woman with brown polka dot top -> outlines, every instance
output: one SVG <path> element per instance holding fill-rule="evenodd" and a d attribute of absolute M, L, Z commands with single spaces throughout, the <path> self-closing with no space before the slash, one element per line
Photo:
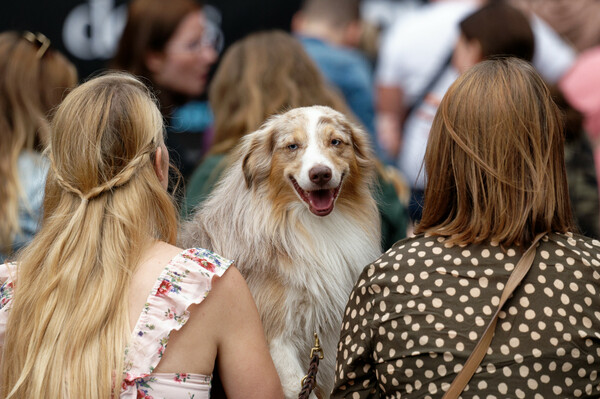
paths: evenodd
<path fill-rule="evenodd" d="M 563 140 L 560 116 L 542 79 L 528 63 L 512 58 L 481 62 L 460 77 L 451 87 L 442 101 L 431 129 L 425 160 L 428 177 L 423 218 L 415 231 L 417 235 L 399 242 L 363 271 L 349 299 L 343 321 L 338 349 L 334 398 L 441 398 L 473 350 L 498 306 L 504 286 L 523 253 L 538 233 L 546 233 L 538 245 L 531 269 L 500 312 L 494 337 L 481 364 L 462 393 L 462 398 L 551 398 L 600 397 L 600 242 L 574 233 L 563 159 Z"/>

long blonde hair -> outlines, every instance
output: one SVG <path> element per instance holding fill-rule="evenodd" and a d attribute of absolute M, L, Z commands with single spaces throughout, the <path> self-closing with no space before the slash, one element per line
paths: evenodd
<path fill-rule="evenodd" d="M 543 80 L 530 64 L 515 57 L 481 62 L 462 75 L 451 87 L 443 99 L 434 119 L 425 156 L 425 166 L 428 176 L 423 217 L 415 231 L 447 236 L 456 244 L 464 244 L 494 241 L 506 245 L 528 245 L 539 232 L 565 232 L 573 226 L 564 161 L 564 140 L 560 115 Z"/>
<path fill-rule="evenodd" d="M 155 150 L 163 143 L 163 122 L 160 112 L 145 86 L 130 75 L 113 73 L 90 80 L 73 90 L 60 105 L 53 120 L 49 156 L 51 164 L 46 187 L 42 228 L 19 258 L 13 301 L 8 322 L 1 368 L 2 387 L 0 396 L 11 398 L 104 398 L 118 396 L 125 348 L 129 338 L 128 287 L 141 255 L 154 238 L 175 243 L 177 226 L 177 214 L 171 197 L 162 186 L 153 167 Z"/>
<path fill-rule="evenodd" d="M 225 54 L 216 72 L 209 91 L 209 100 L 215 116 L 215 134 L 210 154 L 220 154 L 227 153 L 237 145 L 242 137 L 258 128 L 269 116 L 299 107 L 317 105 L 326 105 L 350 116 L 350 112 L 343 99 L 326 82 L 316 65 L 306 52 L 299 41 L 284 31 L 274 30 L 254 33 L 232 45 Z"/>
<path fill-rule="evenodd" d="M 28 41 L 24 36 L 16 32 L 0 33 L 0 221 L 0 252 L 9 252 L 14 238 L 20 231 L 18 216 L 18 204 L 22 191 L 19 179 L 17 161 L 23 151 L 41 149 L 47 142 L 50 132 L 48 114 L 61 100 L 66 89 L 74 87 L 77 82 L 77 75 L 74 65 L 59 53 L 51 48 L 41 52 L 42 43 Z"/>

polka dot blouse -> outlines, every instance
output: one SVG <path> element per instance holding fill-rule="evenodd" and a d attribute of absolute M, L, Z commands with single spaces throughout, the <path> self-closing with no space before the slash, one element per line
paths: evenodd
<path fill-rule="evenodd" d="M 472 351 L 496 309 L 505 283 L 521 256 L 521 250 L 490 245 L 451 246 L 441 237 L 429 237 L 421 235 L 398 242 L 375 262 L 364 269 L 350 297 L 345 312 L 337 355 L 336 380 L 332 398 L 441 398 Z M 600 397 L 600 242 L 569 233 L 546 235 L 540 243 L 531 270 L 501 311 L 493 340 L 486 356 L 463 392 L 461 398 L 549 398 Z"/>

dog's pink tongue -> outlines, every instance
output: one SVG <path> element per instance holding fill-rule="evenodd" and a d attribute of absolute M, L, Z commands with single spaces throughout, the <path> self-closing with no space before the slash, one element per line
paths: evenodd
<path fill-rule="evenodd" d="M 334 199 L 333 190 L 316 190 L 309 192 L 308 198 L 309 197 L 310 204 L 311 204 L 315 210 L 320 211 L 326 210 L 332 207 Z"/>

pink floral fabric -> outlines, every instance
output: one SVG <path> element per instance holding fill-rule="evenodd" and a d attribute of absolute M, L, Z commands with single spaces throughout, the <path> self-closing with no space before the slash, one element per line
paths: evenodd
<path fill-rule="evenodd" d="M 171 260 L 157 279 L 133 331 L 129 345 L 125 350 L 125 364 L 120 397 L 124 399 L 143 398 L 151 399 L 182 398 L 204 399 L 209 397 L 211 376 L 187 373 L 153 373 L 165 351 L 172 331 L 180 329 L 189 318 L 189 305 L 201 303 L 211 290 L 212 277 L 222 275 L 233 262 L 207 250 L 198 248 L 191 248 L 185 250 Z M 15 265 L 0 265 L 0 280 L 4 282 L 0 288 L 0 345 L 4 340 L 4 333 L 12 296 L 13 281 L 8 274 Z"/>
<path fill-rule="evenodd" d="M 5 338 L 6 324 L 8 317 L 8 312 L 10 308 L 13 292 L 14 285 L 12 275 L 16 267 L 14 263 L 0 264 L 0 283 L 3 283 L 0 287 L 0 346 L 3 346 L 4 340 Z"/>

